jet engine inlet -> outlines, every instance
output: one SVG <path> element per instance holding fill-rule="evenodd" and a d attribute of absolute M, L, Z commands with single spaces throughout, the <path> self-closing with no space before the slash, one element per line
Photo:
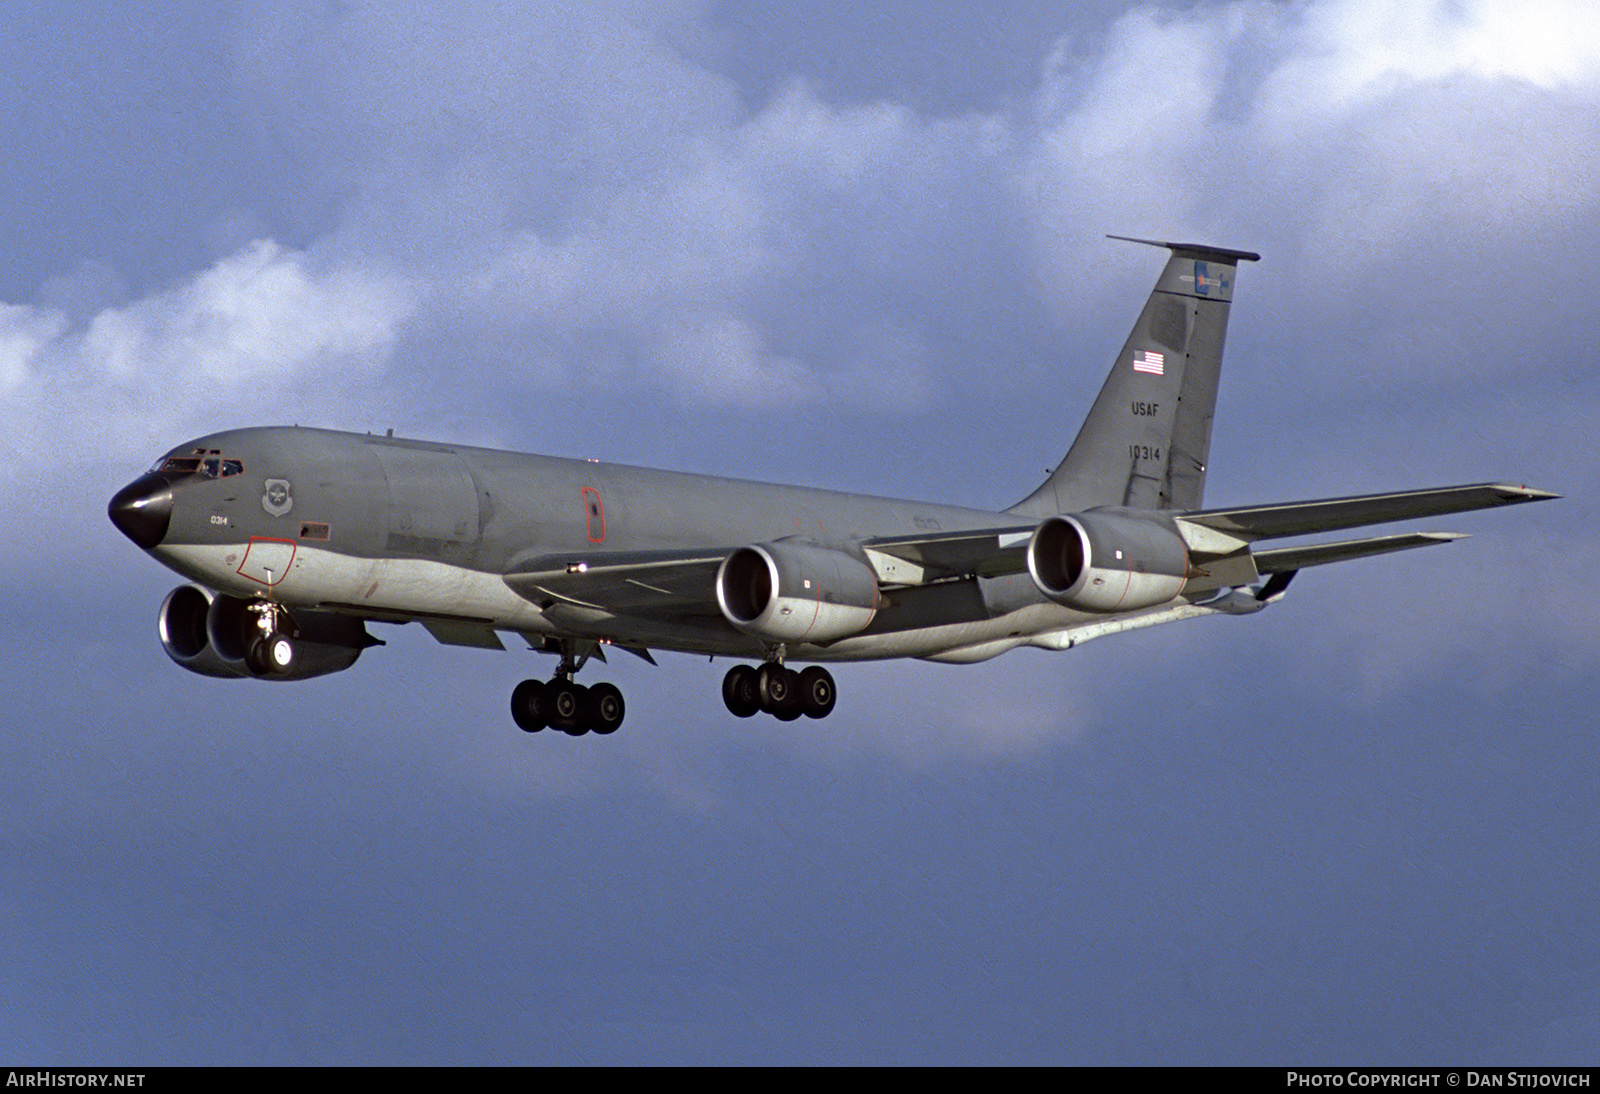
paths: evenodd
<path fill-rule="evenodd" d="M 1162 604 L 1178 596 L 1188 579 L 1187 549 L 1177 530 L 1157 516 L 1093 510 L 1076 515 L 1051 517 L 1038 526 L 1025 553 L 1029 573 L 1039 590 L 1055 601 L 1083 611 L 1100 612 L 1124 611 Z"/>
<path fill-rule="evenodd" d="M 198 586 L 184 585 L 173 590 L 165 599 L 158 614 L 158 631 L 163 648 L 172 661 L 190 672 L 220 678 L 235 678 L 250 676 L 241 658 L 231 658 L 220 653 L 211 642 L 208 633 L 208 621 L 213 605 L 214 595 Z"/>
<path fill-rule="evenodd" d="M 879 603 L 877 579 L 864 559 L 810 542 L 786 540 L 740 548 L 728 556 L 719 569 L 716 581 L 717 601 L 726 620 L 743 631 L 773 642 L 827 642 L 858 633 L 871 624 Z"/>

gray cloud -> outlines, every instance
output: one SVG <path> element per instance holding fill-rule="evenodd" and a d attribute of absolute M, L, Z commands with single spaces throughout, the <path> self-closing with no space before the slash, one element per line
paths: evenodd
<path fill-rule="evenodd" d="M 1101 35 L 1061 38 L 1026 107 L 936 117 L 890 101 L 837 105 L 798 81 L 754 108 L 677 46 L 703 24 L 694 6 L 604 5 L 579 12 L 466 4 L 425 12 L 290 3 L 241 13 L 235 55 L 259 120 L 348 192 L 335 227 L 301 251 L 268 240 L 246 243 L 179 285 L 127 301 L 110 270 L 0 314 L 0 377 L 13 410 L 3 428 L 15 452 L 51 447 L 137 465 L 185 435 L 266 418 L 374 428 L 382 417 L 491 443 L 526 443 L 505 398 L 567 401 L 577 422 L 621 392 L 662 391 L 689 423 L 769 423 L 803 447 L 840 414 L 889 414 L 926 433 L 924 445 L 858 430 L 859 465 L 894 468 L 897 480 L 834 483 L 1005 505 L 1059 455 L 1153 271 L 1150 255 L 1097 239 L 1108 229 L 1260 247 L 1268 258 L 1242 276 L 1213 483 L 1240 501 L 1477 476 L 1484 451 L 1509 450 L 1545 414 L 1588 436 L 1600 415 L 1574 276 L 1600 213 L 1591 186 L 1600 139 L 1600 35 L 1580 10 L 1479 4 L 1396 13 L 1381 3 L 1325 2 L 1292 9 L 1235 2 L 1183 11 L 1134 8 Z M 919 454 L 950 427 L 972 435 L 958 482 Z M 1569 472 L 1529 449 L 1492 469 L 1567 490 Z M 778 450 L 743 465 L 705 468 L 771 477 L 791 473 Z M 1517 422 L 1483 411 L 1485 389 L 1518 391 Z M 77 509 L 116 483 L 93 476 L 53 501 Z M 1317 456 L 1293 458 L 1308 430 Z"/>
<path fill-rule="evenodd" d="M 973 18 L 969 4 L 801 9 L 752 22 L 746 5 L 423 6 L 286 3 L 103 20 L 100 37 L 51 55 L 51 33 L 19 27 L 11 130 L 18 177 L 38 179 L 15 210 L 0 332 L 8 696 L 0 838 L 7 959 L 0 1022 L 24 1061 L 259 1062 L 980 1062 L 1585 1061 L 1595 1033 L 1593 783 L 1595 517 L 1589 471 L 1600 412 L 1585 273 L 1595 231 L 1596 21 L 1585 4 L 1312 2 L 1072 11 L 1024 3 Z M 346 674 L 277 688 L 199 678 L 166 662 L 149 617 L 175 578 L 144 560 L 103 521 L 105 499 L 171 443 L 219 427 L 296 419 L 996 506 L 1019 498 L 1062 453 L 1159 267 L 1160 254 L 1099 238 L 1107 230 L 1261 249 L 1241 274 L 1213 450 L 1210 500 L 1222 504 L 1508 477 L 1569 493 L 1566 501 L 1438 523 L 1475 533 L 1464 543 L 1307 573 L 1265 614 L 1130 633 L 1057 656 L 1022 650 L 977 667 L 891 662 L 842 669 L 840 709 L 825 723 L 734 722 L 715 694 L 724 663 L 672 655 L 603 666 L 629 696 L 629 726 L 605 741 L 516 733 L 504 707 L 514 680 L 550 670 L 546 658 L 441 647 L 417 627 L 376 627 L 389 642 Z"/>
<path fill-rule="evenodd" d="M 1570 490 L 1574 468 L 1525 440 L 1549 417 L 1579 445 L 1600 415 L 1594 383 L 1572 365 L 1589 351 L 1573 277 L 1598 214 L 1590 188 L 1600 119 L 1600 45 L 1591 33 L 1534 33 L 1551 23 L 1489 4 L 1428 11 L 1395 24 L 1384 4 L 1325 3 L 1290 9 L 1245 4 L 1128 11 L 1101 36 L 1060 40 L 1027 108 L 936 117 L 890 102 L 834 105 L 800 81 L 755 108 L 669 43 L 697 26 L 694 8 L 606 6 L 581 14 L 467 5 L 406 19 L 387 9 L 288 5 L 246 13 L 237 31 L 242 87 L 253 90 L 262 124 L 292 140 L 351 192 L 333 229 L 301 251 L 267 240 L 246 243 L 178 286 L 119 300 L 114 272 L 0 314 L 7 447 L 72 452 L 91 471 L 45 487 L 14 463 L 9 482 L 57 512 L 95 511 L 125 473 L 178 439 L 224 425 L 290 418 L 366 429 L 395 422 L 489 443 L 525 443 L 526 408 L 558 434 L 623 393 L 663 392 L 686 426 L 667 435 L 639 412 L 612 421 L 650 450 L 690 452 L 703 469 L 771 477 L 794 475 L 791 452 L 817 448 L 861 480 L 823 483 L 1003 505 L 1024 493 L 1064 446 L 1155 269 L 1152 255 L 1096 238 L 1106 228 L 1261 247 L 1268 258 L 1242 275 L 1212 485 L 1222 501 L 1338 493 L 1507 474 Z M 1436 625 L 1370 640 L 1379 661 L 1434 664 L 1494 647 L 1501 626 L 1468 596 L 1435 607 Z M 1518 556 L 1528 596 L 1551 607 L 1565 580 Z M 835 444 L 840 415 L 891 416 L 910 427 L 853 429 L 854 447 Z M 750 448 L 719 456 L 691 442 L 698 429 L 750 438 Z M 1556 515 L 1555 549 L 1576 558 L 1588 544 L 1581 526 Z M 1405 600 L 1402 577 L 1382 576 L 1362 596 Z M 950 431 L 967 437 L 953 468 L 941 455 Z M 1399 687 L 1406 673 L 1366 673 L 1367 686 Z M 1508 388 L 1515 405 L 1487 406 L 1484 392 Z M 1499 541 L 1450 550 L 1478 560 Z M 1577 619 L 1562 633 L 1588 646 Z"/>
<path fill-rule="evenodd" d="M 832 107 L 802 83 L 746 114 L 727 79 L 693 65 L 661 35 L 696 25 L 694 8 L 626 5 L 574 12 L 464 4 L 426 14 L 289 4 L 246 13 L 237 35 L 242 86 L 255 90 L 262 119 L 351 190 L 337 229 L 311 249 L 326 269 L 387 270 L 410 286 L 416 303 L 396 326 L 409 370 L 428 366 L 428 344 L 443 339 L 492 366 L 491 380 L 665 387 L 683 402 L 830 404 L 845 390 L 871 397 L 883 371 L 902 395 L 877 404 L 927 412 L 960 383 L 969 343 L 1016 357 L 1049 331 L 996 333 L 1018 317 L 996 300 L 1038 294 L 1063 327 L 1141 291 L 1142 256 L 1117 253 L 1106 276 L 1084 272 L 1101 229 L 1160 232 L 1258 245 L 1281 270 L 1263 285 L 1270 308 L 1295 307 L 1332 348 L 1363 336 L 1340 357 L 1345 379 L 1366 383 L 1403 355 L 1410 380 L 1459 370 L 1482 334 L 1451 315 L 1373 312 L 1398 282 L 1446 305 L 1487 273 L 1497 281 L 1484 329 L 1551 295 L 1538 247 L 1591 227 L 1597 213 L 1588 187 L 1598 126 L 1595 42 L 1581 34 L 1547 35 L 1491 4 L 1393 22 L 1382 4 L 1328 3 L 1292 10 L 1237 4 L 1179 12 L 1136 8 L 1087 54 L 1064 42 L 1042 75 L 1031 112 L 926 117 L 894 104 Z M 1515 359 L 1502 353 L 1466 362 L 1477 373 Z M 17 317 L 16 330 L 38 332 L 47 314 Z"/>

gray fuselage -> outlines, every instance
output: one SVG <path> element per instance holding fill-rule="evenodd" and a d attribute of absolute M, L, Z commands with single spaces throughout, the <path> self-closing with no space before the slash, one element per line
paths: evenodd
<path fill-rule="evenodd" d="M 796 538 L 858 554 L 863 538 L 986 529 L 1006 521 L 993 512 L 579 460 L 299 427 L 268 427 L 217 433 L 175 448 L 158 466 L 204 451 L 238 469 L 217 477 L 189 475 L 174 483 L 170 526 L 152 553 L 173 569 L 219 592 L 381 620 L 462 620 L 528 635 L 571 635 L 657 648 L 758 657 L 763 644 L 710 614 L 690 612 L 671 624 L 536 602 L 503 580 L 536 560 L 565 559 L 576 565 L 657 552 L 706 551 L 723 555 L 745 545 Z M 971 648 L 964 660 L 992 656 L 1046 630 L 1065 628 L 1087 617 L 1040 596 L 1024 574 L 941 583 L 895 591 L 870 628 L 845 640 L 790 651 L 803 661 L 939 655 Z"/>

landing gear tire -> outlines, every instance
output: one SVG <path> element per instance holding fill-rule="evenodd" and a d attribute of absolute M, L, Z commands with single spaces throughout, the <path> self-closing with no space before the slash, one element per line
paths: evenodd
<path fill-rule="evenodd" d="M 757 671 L 757 686 L 761 709 L 778 717 L 782 720 L 791 720 L 790 714 L 798 716 L 799 710 L 797 690 L 798 678 L 797 674 L 776 663 L 768 662 Z"/>
<path fill-rule="evenodd" d="M 514 721 L 525 732 L 537 732 L 547 727 L 559 730 L 571 736 L 581 736 L 591 732 L 606 734 L 614 733 L 624 721 L 626 706 L 621 690 L 609 683 L 600 683 L 591 688 L 575 684 L 570 678 L 559 676 L 547 683 L 534 680 L 521 681 L 513 691 L 510 704 Z"/>
<path fill-rule="evenodd" d="M 583 704 L 583 723 L 597 734 L 610 734 L 620 727 L 625 715 L 625 703 L 621 691 L 610 683 L 601 683 L 587 689 Z"/>
<path fill-rule="evenodd" d="M 545 683 L 535 680 L 524 680 L 516 686 L 511 699 L 511 711 L 516 724 L 526 732 L 538 732 L 548 726 L 550 705 L 547 693 L 548 687 Z"/>
<path fill-rule="evenodd" d="M 833 709 L 838 696 L 832 675 L 819 666 L 811 666 L 799 673 L 796 690 L 800 711 L 810 718 L 819 719 L 826 717 Z"/>
<path fill-rule="evenodd" d="M 588 732 L 588 727 L 583 718 L 587 689 L 568 680 L 558 679 L 547 685 L 547 695 L 549 703 L 549 722 L 552 727 L 559 729 L 572 736 L 579 736 Z"/>
<path fill-rule="evenodd" d="M 269 674 L 270 670 L 267 657 L 266 638 L 255 639 L 247 649 L 245 658 L 247 667 L 254 676 L 264 676 Z"/>
<path fill-rule="evenodd" d="M 723 682 L 723 699 L 728 710 L 737 717 L 749 718 L 761 710 L 762 702 L 756 670 L 749 665 L 735 665 L 726 675 Z"/>
<path fill-rule="evenodd" d="M 258 676 L 287 675 L 294 666 L 296 652 L 292 640 L 280 632 L 275 632 L 257 640 L 251 646 L 246 656 L 247 667 Z"/>

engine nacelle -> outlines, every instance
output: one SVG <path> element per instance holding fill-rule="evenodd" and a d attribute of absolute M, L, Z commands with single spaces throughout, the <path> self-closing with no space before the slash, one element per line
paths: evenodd
<path fill-rule="evenodd" d="M 184 585 L 173 590 L 163 602 L 158 617 L 158 631 L 162 645 L 171 660 L 188 671 L 223 679 L 251 676 L 242 659 L 223 658 L 209 641 L 207 622 L 214 597 L 210 592 L 192 585 Z"/>
<path fill-rule="evenodd" d="M 1050 517 L 1037 527 L 1026 550 L 1027 567 L 1034 583 L 1048 598 L 1079 610 L 1098 612 L 1127 611 L 1165 603 L 1178 595 L 1188 580 L 1188 553 L 1184 541 L 1170 521 L 1156 515 L 1094 510 L 1074 515 Z"/>
<path fill-rule="evenodd" d="M 365 647 L 376 643 L 360 620 L 332 613 L 296 611 L 292 615 L 295 658 L 288 672 L 262 675 L 251 671 L 245 658 L 251 643 L 261 636 L 256 614 L 249 610 L 249 601 L 236 597 L 214 594 L 197 586 L 185 585 L 173 590 L 163 602 L 158 618 L 158 629 L 164 650 L 175 663 L 190 671 L 209 676 L 225 678 L 256 677 L 275 680 L 306 679 L 350 668 Z"/>
<path fill-rule="evenodd" d="M 716 580 L 717 599 L 723 614 L 734 627 L 769 641 L 789 643 L 822 643 L 859 633 L 871 624 L 879 605 L 879 591 L 875 574 L 866 561 L 840 551 L 799 540 L 783 540 L 736 549 L 720 566 Z"/>

